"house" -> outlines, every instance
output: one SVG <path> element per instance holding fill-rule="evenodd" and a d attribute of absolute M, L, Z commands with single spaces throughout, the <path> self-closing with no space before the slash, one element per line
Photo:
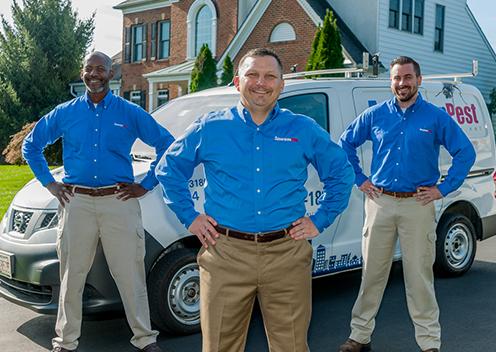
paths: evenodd
<path fill-rule="evenodd" d="M 466 0 L 242 0 L 125 0 L 113 7 L 123 12 L 123 37 L 121 95 L 151 111 L 170 99 L 187 93 L 194 60 L 203 43 L 207 43 L 218 63 L 219 72 L 226 55 L 230 56 L 236 66 L 239 60 L 249 49 L 257 47 L 270 47 L 279 53 L 286 73 L 294 66 L 298 72 L 304 70 L 316 28 L 322 23 L 327 8 L 334 11 L 341 34 L 345 63 L 350 66 L 360 66 L 363 52 L 380 54 L 380 59 L 386 67 L 392 58 L 401 54 L 413 56 L 420 62 L 425 73 L 469 72 L 472 58 L 479 58 L 480 76 L 474 81 L 487 97 L 494 81 L 494 74 L 496 67 L 496 56 L 467 6 Z"/>

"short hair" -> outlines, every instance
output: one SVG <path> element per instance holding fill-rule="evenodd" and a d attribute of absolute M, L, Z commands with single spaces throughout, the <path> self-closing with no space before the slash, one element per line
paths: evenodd
<path fill-rule="evenodd" d="M 283 71 L 283 68 L 282 63 L 279 57 L 276 53 L 276 52 L 271 49 L 267 48 L 257 48 L 249 50 L 241 59 L 240 59 L 238 67 L 238 73 L 244 62 L 248 57 L 257 57 L 270 56 L 274 58 L 277 62 L 277 63 L 282 75 Z"/>
<path fill-rule="evenodd" d="M 93 51 L 85 57 L 83 65 L 86 65 L 86 62 L 93 56 L 98 56 L 104 59 L 106 69 L 107 69 L 110 71 L 112 68 L 112 60 L 109 56 L 102 52 L 98 51 Z"/>
<path fill-rule="evenodd" d="M 390 64 L 390 69 L 391 69 L 397 64 L 399 65 L 412 64 L 417 77 L 421 76 L 421 72 L 420 65 L 415 60 L 410 57 L 406 56 L 400 56 L 393 59 Z"/>

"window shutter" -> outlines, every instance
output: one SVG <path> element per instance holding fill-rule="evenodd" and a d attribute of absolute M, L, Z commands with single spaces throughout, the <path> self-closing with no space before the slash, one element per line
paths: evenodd
<path fill-rule="evenodd" d="M 130 98 L 130 91 L 127 91 L 123 92 L 123 95 L 124 99 L 128 100 L 129 102 Z"/>
<path fill-rule="evenodd" d="M 142 90 L 141 93 L 140 99 L 141 97 L 140 105 L 142 108 L 146 110 L 146 90 Z"/>
<path fill-rule="evenodd" d="M 126 26 L 124 35 L 125 35 L 124 59 L 124 63 L 130 63 L 131 61 L 131 27 L 127 27 Z"/>
<path fill-rule="evenodd" d="M 153 60 L 157 58 L 157 28 L 158 22 L 156 22 L 150 24 L 151 28 L 151 44 L 150 42 L 151 50 L 151 60 Z"/>
<path fill-rule="evenodd" d="M 142 50 L 143 48 L 142 55 L 142 60 L 146 60 L 147 58 L 147 29 L 148 27 L 145 23 L 142 27 L 143 29 L 143 43 Z"/>

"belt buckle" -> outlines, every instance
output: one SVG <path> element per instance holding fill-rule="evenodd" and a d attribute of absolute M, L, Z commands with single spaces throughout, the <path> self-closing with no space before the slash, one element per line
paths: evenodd
<path fill-rule="evenodd" d="M 258 240 L 259 236 L 263 234 L 262 232 L 257 232 L 253 234 L 254 236 L 254 242 L 257 243 L 258 243 Z"/>

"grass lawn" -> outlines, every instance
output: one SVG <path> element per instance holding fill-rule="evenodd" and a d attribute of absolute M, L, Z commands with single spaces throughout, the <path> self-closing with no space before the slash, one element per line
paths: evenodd
<path fill-rule="evenodd" d="M 8 207 L 15 195 L 28 181 L 34 177 L 33 173 L 32 173 L 30 168 L 26 165 L 19 166 L 15 165 L 0 165 L 0 220 L 5 213 Z"/>

